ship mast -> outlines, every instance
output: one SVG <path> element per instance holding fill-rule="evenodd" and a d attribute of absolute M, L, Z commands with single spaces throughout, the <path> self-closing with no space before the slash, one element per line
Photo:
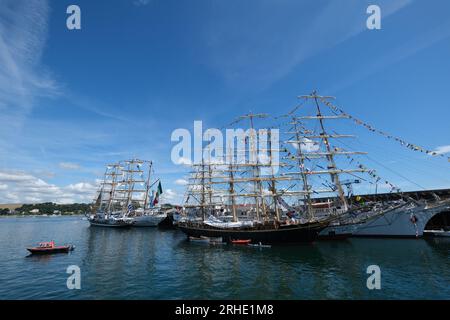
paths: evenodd
<path fill-rule="evenodd" d="M 147 176 L 146 186 L 146 190 L 144 204 L 144 211 L 147 207 L 148 201 L 148 195 L 150 191 L 150 183 L 151 175 L 152 165 L 153 165 L 152 161 L 150 161 L 149 165 L 148 178 Z"/>
<path fill-rule="evenodd" d="M 267 216 L 265 201 L 264 200 L 262 183 L 260 179 L 260 171 L 258 155 L 257 148 L 257 138 L 256 133 L 254 127 L 254 118 L 265 118 L 268 116 L 265 114 L 255 114 L 249 113 L 238 118 L 241 119 L 249 119 L 250 124 L 249 147 L 249 161 L 255 161 L 255 165 L 253 167 L 254 186 L 255 200 L 255 207 L 257 219 L 259 222 L 261 219 L 261 212 L 263 217 Z M 262 207 L 262 212 L 260 211 Z M 261 201 L 261 206 L 260 203 L 260 199 Z"/>
<path fill-rule="evenodd" d="M 236 203 L 235 197 L 234 182 L 234 172 L 233 168 L 232 159 L 230 159 L 229 169 L 230 173 L 229 174 L 230 178 L 229 185 L 229 190 L 231 203 L 233 218 L 233 222 L 237 222 Z"/>
<path fill-rule="evenodd" d="M 110 196 L 108 201 L 107 210 L 107 214 L 111 211 L 111 207 L 112 207 L 116 189 L 118 172 L 120 165 L 118 164 L 113 164 L 112 166 L 112 170 L 110 174 L 108 174 L 112 176 L 111 181 L 111 185 Z"/>
<path fill-rule="evenodd" d="M 128 170 L 126 170 L 127 174 L 127 200 L 124 207 L 124 212 L 127 212 L 128 210 L 128 205 L 130 204 L 134 187 L 133 174 L 133 168 L 132 166 L 133 160 L 129 160 L 128 163 Z"/>
<path fill-rule="evenodd" d="M 313 91 L 311 95 L 301 96 L 301 98 L 311 99 L 314 100 L 317 110 L 317 118 L 319 122 L 321 128 L 321 132 L 318 136 L 321 138 L 325 145 L 327 152 L 326 158 L 328 162 L 328 168 L 330 172 L 331 181 L 333 182 L 337 189 L 338 195 L 344 207 L 344 211 L 348 211 L 348 205 L 347 200 L 340 181 L 339 176 L 336 172 L 336 164 L 334 158 L 334 154 L 329 142 L 328 138 L 332 136 L 327 134 L 325 128 L 323 120 L 325 117 L 322 115 L 318 99 L 322 100 L 333 97 L 318 96 L 316 91 Z"/>
<path fill-rule="evenodd" d="M 137 205 L 134 209 L 141 208 L 145 209 L 148 203 L 149 191 L 151 187 L 150 183 L 152 166 L 152 162 L 136 159 L 129 160 L 123 160 L 116 163 L 107 165 L 103 180 L 101 184 L 100 191 L 101 194 L 109 194 L 109 198 L 102 197 L 96 201 L 100 203 L 96 210 L 101 211 L 103 207 L 104 215 L 106 219 L 111 216 L 113 212 L 121 210 L 121 215 L 124 216 L 129 214 L 128 209 L 128 205 Z M 149 174 L 144 181 L 144 172 L 141 168 L 143 163 L 149 163 Z M 146 188 L 136 188 L 136 183 L 143 185 L 146 183 Z M 134 174 L 138 172 L 142 179 L 135 179 Z M 132 197 L 137 193 L 138 197 Z M 108 188 L 104 187 L 106 186 L 111 186 Z"/>
<path fill-rule="evenodd" d="M 277 200 L 278 202 L 278 196 L 276 188 L 276 182 L 272 160 L 272 141 L 271 132 L 269 129 L 267 133 L 268 137 L 268 144 L 269 160 L 271 171 L 271 178 L 272 176 L 271 185 L 271 190 L 273 197 L 273 201 L 275 212 L 276 217 L 279 222 L 281 220 L 281 216 L 279 210 Z"/>
<path fill-rule="evenodd" d="M 303 183 L 303 190 L 305 191 L 304 196 L 304 202 L 306 199 L 307 216 L 308 214 L 309 219 L 313 219 L 313 212 L 311 202 L 311 196 L 309 192 L 308 178 L 305 172 L 306 168 L 305 168 L 303 152 L 301 146 L 302 143 L 298 126 L 299 122 L 298 122 L 297 118 L 293 117 L 293 121 L 292 123 L 294 126 L 294 130 L 297 141 L 297 150 L 298 164 L 300 169 L 302 181 Z"/>
<path fill-rule="evenodd" d="M 211 152 L 208 163 L 206 156 L 202 154 L 202 162 L 193 164 L 194 169 L 187 192 L 186 204 L 191 196 L 197 202 L 186 207 L 196 208 L 196 212 L 206 219 L 206 208 L 215 208 L 218 204 L 223 206 L 227 203 L 226 208 L 232 212 L 234 222 L 238 221 L 237 210 L 241 204 L 250 205 L 249 213 L 260 222 L 267 219 L 281 219 L 280 206 L 292 211 L 297 209 L 283 199 L 287 197 L 292 197 L 299 202 L 303 201 L 303 211 L 311 222 L 315 217 L 315 208 L 313 194 L 333 194 L 334 202 L 339 207 L 334 206 L 330 214 L 336 213 L 340 210 L 345 213 L 349 210 L 349 204 L 343 189 L 342 174 L 356 176 L 355 173 L 372 172 L 367 168 L 361 166 L 345 169 L 338 168 L 335 159 L 335 155 L 343 155 L 347 157 L 353 154 L 361 155 L 367 153 L 338 148 L 334 148 L 330 143 L 330 139 L 353 137 L 352 135 L 328 134 L 325 127 L 325 119 L 334 119 L 349 118 L 344 115 L 324 115 L 318 102 L 331 97 L 318 96 L 315 90 L 312 94 L 300 97 L 313 102 L 314 110 L 313 115 L 297 116 L 290 112 L 288 116 L 290 127 L 287 133 L 291 136 L 288 140 L 283 142 L 297 150 L 291 154 L 286 147 L 279 151 L 287 152 L 289 161 L 277 163 L 281 172 L 275 173 L 274 164 L 272 139 L 273 131 L 268 130 L 268 149 L 269 163 L 258 158 L 258 150 L 262 151 L 261 143 L 258 144 L 254 124 L 254 118 L 264 118 L 268 115 L 250 113 L 239 117 L 237 122 L 242 119 L 248 119 L 250 124 L 244 143 L 244 150 L 231 150 L 226 153 L 230 159 L 228 163 L 221 160 L 216 163 L 211 162 Z M 234 161 L 235 154 L 241 152 L 250 158 L 242 163 Z M 308 130 L 305 126 L 303 120 L 313 120 L 317 124 L 314 130 Z M 314 143 L 317 147 L 312 150 L 304 149 L 302 144 Z M 262 173 L 262 167 L 271 167 L 271 171 Z M 268 185 L 270 192 L 264 192 L 263 187 Z M 307 163 L 311 161 L 311 168 L 307 168 Z M 320 163 L 315 163 L 316 159 L 320 159 Z M 324 181 L 317 181 L 315 177 Z M 300 170 L 291 170 L 298 167 Z M 216 214 L 214 209 L 211 214 Z M 200 193 L 201 197 L 195 197 Z M 228 201 L 223 199 L 228 197 Z"/>
<path fill-rule="evenodd" d="M 202 219 L 205 220 L 205 179 L 205 169 L 204 158 L 202 154 L 201 171 L 201 209 Z"/>
<path fill-rule="evenodd" d="M 144 194 L 144 196 L 147 191 L 148 186 L 144 189 L 135 189 L 135 184 L 138 183 L 143 184 L 147 181 L 143 180 L 138 180 L 134 178 L 134 173 L 139 173 L 143 178 L 144 171 L 139 168 L 144 162 L 143 160 L 131 159 L 119 163 L 124 163 L 126 167 L 121 170 L 124 178 L 121 182 L 121 185 L 125 185 L 125 188 L 116 189 L 113 193 L 117 193 L 121 196 L 113 198 L 121 204 L 123 214 L 128 214 L 128 206 L 134 202 L 138 202 L 140 207 L 145 203 L 145 199 L 133 199 L 133 194 L 137 193 Z"/>
<path fill-rule="evenodd" d="M 97 211 L 101 211 L 103 202 L 104 200 L 103 201 L 104 188 L 106 184 L 107 175 L 108 171 L 108 168 L 106 168 L 103 177 L 103 181 L 101 184 L 101 185 L 97 199 L 96 198 L 94 204 L 92 207 L 92 212 L 94 215 Z"/>
<path fill-rule="evenodd" d="M 211 156 L 211 152 L 210 143 L 209 145 L 208 143 L 207 148 L 208 157 L 206 167 L 207 165 L 207 173 L 208 185 L 207 190 L 204 191 L 208 193 L 208 205 L 209 203 L 208 212 L 210 214 L 214 211 L 214 207 L 212 199 L 213 198 L 213 194 L 211 186 L 212 177 L 213 171 L 212 173 Z M 207 135 L 207 139 L 211 138 L 209 137 L 211 136 Z M 203 158 L 203 153 L 202 155 L 202 160 Z"/>

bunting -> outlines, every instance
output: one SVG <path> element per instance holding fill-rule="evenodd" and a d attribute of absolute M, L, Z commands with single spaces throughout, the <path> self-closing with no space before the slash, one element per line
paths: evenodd
<path fill-rule="evenodd" d="M 334 105 L 328 101 L 321 99 L 323 103 L 335 112 L 339 113 L 342 115 L 347 117 L 357 124 L 364 127 L 370 131 L 381 135 L 389 139 L 397 141 L 401 145 L 411 150 L 420 152 L 425 153 L 432 156 L 439 156 L 444 158 L 447 157 L 448 162 L 450 162 L 450 158 L 443 154 L 430 150 L 424 148 L 414 144 L 408 142 L 398 137 L 392 135 L 383 131 L 377 129 L 371 125 L 346 113 L 341 109 Z"/>
<path fill-rule="evenodd" d="M 357 167 L 363 170 L 366 170 L 366 173 L 370 176 L 375 180 L 375 183 L 378 183 L 383 180 L 384 183 L 390 187 L 390 192 L 401 192 L 401 189 L 392 183 L 386 180 L 385 180 L 376 173 L 376 170 L 367 168 L 367 167 L 346 153 L 346 157 L 350 162 L 351 165 L 354 161 L 356 163 Z M 296 155 L 292 154 L 287 148 L 284 148 L 279 151 L 284 152 L 287 154 L 287 159 L 296 160 Z M 338 152 L 341 151 L 346 151 L 338 147 L 337 149 L 335 146 L 334 151 Z M 324 170 L 326 169 L 318 165 L 315 165 Z M 303 170 L 307 171 L 309 170 L 305 169 Z M 308 159 L 307 155 L 305 158 Z"/>
<path fill-rule="evenodd" d="M 395 191 L 397 192 L 401 192 L 401 189 L 390 182 L 388 181 L 383 179 L 377 174 L 376 170 L 368 168 L 357 160 L 356 160 L 352 157 L 348 155 L 346 155 L 347 159 L 350 160 L 350 164 L 354 162 L 356 163 L 357 167 L 363 170 L 366 170 L 366 173 L 374 179 L 375 179 L 375 184 L 376 184 L 381 181 L 384 180 L 383 182 L 391 188 L 390 191 L 391 193 Z M 334 149 L 338 152 L 337 148 Z M 373 182 L 369 182 L 372 183 L 373 185 Z"/>

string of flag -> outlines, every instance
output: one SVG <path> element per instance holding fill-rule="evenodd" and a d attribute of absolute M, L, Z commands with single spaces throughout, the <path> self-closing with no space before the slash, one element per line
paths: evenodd
<path fill-rule="evenodd" d="M 393 184 L 387 180 L 385 180 L 377 174 L 375 169 L 370 169 L 349 155 L 345 155 L 350 162 L 350 164 L 355 163 L 356 163 L 357 167 L 363 170 L 366 170 L 366 173 L 374 179 L 375 179 L 375 184 L 376 184 L 381 181 L 382 181 L 391 188 L 390 192 L 396 191 L 397 192 L 401 192 L 401 189 Z M 368 182 L 372 184 L 374 183 L 370 182 Z"/>
<path fill-rule="evenodd" d="M 375 179 L 375 183 L 382 181 L 387 185 L 390 187 L 390 192 L 401 192 L 401 189 L 392 183 L 387 180 L 384 179 L 378 175 L 375 169 L 370 169 L 349 155 L 345 155 L 346 157 L 350 162 L 350 164 L 355 163 L 357 167 L 361 169 L 366 171 L 366 173 L 374 179 Z M 280 151 L 285 152 L 286 152 L 287 156 L 292 160 L 296 160 L 296 156 L 289 152 L 290 151 L 286 148 L 285 148 Z M 341 151 L 337 148 L 335 148 L 335 151 Z M 309 160 L 307 156 L 304 157 L 308 160 Z"/>
<path fill-rule="evenodd" d="M 425 153 L 432 156 L 439 156 L 444 158 L 447 157 L 448 162 L 450 162 L 450 158 L 443 154 L 438 152 L 427 149 L 412 143 L 410 143 L 398 137 L 392 135 L 381 130 L 377 129 L 371 125 L 361 120 L 350 115 L 344 111 L 340 108 L 334 105 L 325 99 L 321 99 L 322 102 L 332 110 L 342 115 L 347 117 L 357 124 L 364 127 L 370 131 L 377 133 L 389 139 L 394 140 L 398 142 L 403 146 L 411 150 L 420 152 Z"/>

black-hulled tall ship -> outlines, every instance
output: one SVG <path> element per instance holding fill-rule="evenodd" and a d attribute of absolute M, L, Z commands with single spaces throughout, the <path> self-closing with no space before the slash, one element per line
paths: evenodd
<path fill-rule="evenodd" d="M 284 156 L 280 162 L 278 156 L 274 159 L 275 152 L 287 154 L 288 150 L 277 145 L 272 145 L 272 131 L 263 129 L 258 133 L 266 136 L 267 146 L 257 145 L 256 131 L 254 127 L 254 119 L 268 117 L 262 114 L 248 114 L 238 119 L 250 119 L 250 128 L 248 135 L 241 144 L 246 148 L 233 151 L 228 150 L 227 158 L 221 161 L 202 158 L 201 163 L 194 164 L 192 174 L 186 196 L 185 217 L 178 222 L 178 227 L 189 236 L 198 237 L 221 237 L 223 241 L 230 242 L 237 239 L 249 240 L 254 243 L 293 243 L 314 241 L 322 230 L 339 217 L 335 206 L 328 215 L 315 215 L 312 202 L 313 195 L 323 193 L 338 193 L 337 201 L 343 207 L 342 211 L 348 211 L 347 204 L 337 174 L 366 171 L 360 168 L 352 170 L 337 170 L 334 161 L 335 152 L 315 153 L 317 157 L 325 157 L 328 162 L 328 169 L 317 171 L 308 171 L 303 164 L 304 157 L 300 147 L 294 147 L 294 156 Z M 326 188 L 314 189 L 308 183 L 308 175 L 329 175 L 338 188 Z M 290 122 L 296 140 L 282 142 L 291 148 L 301 144 L 300 130 L 296 117 L 291 117 Z M 327 135 L 319 136 L 330 149 Z M 287 198 L 295 200 L 293 204 L 288 204 Z"/>

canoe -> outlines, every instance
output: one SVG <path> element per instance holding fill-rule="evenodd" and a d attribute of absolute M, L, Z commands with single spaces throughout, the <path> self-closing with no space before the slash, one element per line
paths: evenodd
<path fill-rule="evenodd" d="M 271 248 L 271 245 L 264 245 L 260 243 L 258 244 L 249 244 L 247 245 L 251 247 L 264 248 Z"/>

